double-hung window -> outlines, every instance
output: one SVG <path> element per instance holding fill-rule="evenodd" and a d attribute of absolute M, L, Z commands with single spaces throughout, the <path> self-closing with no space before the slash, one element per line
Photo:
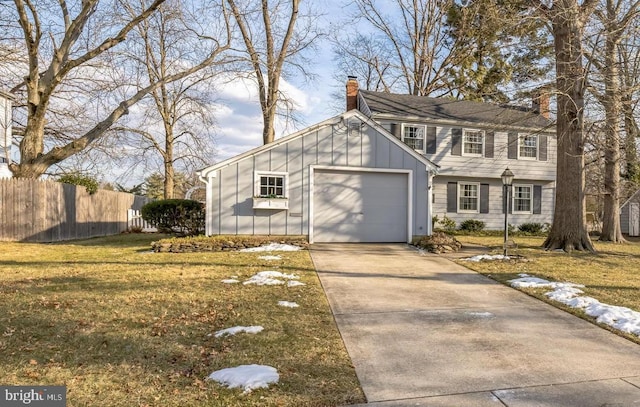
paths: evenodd
<path fill-rule="evenodd" d="M 479 183 L 458 183 L 458 212 L 475 213 L 479 212 Z"/>
<path fill-rule="evenodd" d="M 533 203 L 533 189 L 532 185 L 523 185 L 513 184 L 513 213 L 524 213 L 528 214 L 532 213 Z"/>
<path fill-rule="evenodd" d="M 408 145 L 411 148 L 420 152 L 424 152 L 425 135 L 426 129 L 424 125 L 403 124 L 402 129 L 402 141 Z"/>
<path fill-rule="evenodd" d="M 256 176 L 255 195 L 259 197 L 274 198 L 287 198 L 287 174 L 279 172 L 256 172 Z"/>
<path fill-rule="evenodd" d="M 538 135 L 524 135 L 519 137 L 519 148 L 518 150 L 519 158 L 524 159 L 529 159 L 534 160 L 538 158 Z"/>
<path fill-rule="evenodd" d="M 478 156 L 482 156 L 484 151 L 484 131 L 475 131 L 465 130 L 463 136 L 463 148 L 462 150 L 464 155 Z"/>

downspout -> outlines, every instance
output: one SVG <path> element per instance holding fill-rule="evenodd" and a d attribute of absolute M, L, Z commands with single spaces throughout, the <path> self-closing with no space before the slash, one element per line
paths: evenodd
<path fill-rule="evenodd" d="M 432 205 L 433 199 L 433 171 L 428 170 L 427 181 L 428 179 L 427 190 L 427 236 L 431 236 L 433 232 L 433 227 L 432 222 L 433 216 L 432 211 L 433 203 Z"/>
<path fill-rule="evenodd" d="M 214 171 L 212 175 L 207 174 L 206 179 L 200 171 L 198 178 L 205 184 L 206 197 L 206 201 L 205 205 L 206 209 L 205 214 L 205 235 L 210 237 L 213 233 L 213 221 L 212 217 L 214 216 L 213 209 L 213 190 L 212 192 L 213 184 L 212 179 L 216 177 L 216 173 Z"/>

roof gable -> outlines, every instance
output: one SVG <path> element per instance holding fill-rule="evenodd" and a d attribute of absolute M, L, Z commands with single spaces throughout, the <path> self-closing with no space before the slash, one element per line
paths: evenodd
<path fill-rule="evenodd" d="M 345 113 L 331 118 L 292 134 L 278 139 L 271 143 L 258 147 L 236 156 L 196 171 L 202 177 L 206 177 L 211 173 L 226 166 L 231 165 L 259 154 L 302 137 L 311 132 L 327 126 L 335 125 L 341 122 L 345 122 L 352 118 L 356 118 L 365 124 L 373 128 L 379 133 L 401 148 L 405 152 L 411 155 L 419 161 L 423 163 L 427 169 L 436 172 L 439 167 L 424 156 L 416 152 L 377 123 L 360 112 L 355 109 Z"/>
<path fill-rule="evenodd" d="M 406 95 L 360 90 L 361 100 L 365 102 L 366 106 L 361 106 L 366 110 L 370 111 L 372 115 L 391 115 L 403 117 L 415 117 L 447 122 L 463 122 L 477 124 L 539 129 L 546 129 L 552 126 L 553 122 L 540 115 L 521 108 L 509 106 L 500 106 L 488 103 L 410 95 Z"/>

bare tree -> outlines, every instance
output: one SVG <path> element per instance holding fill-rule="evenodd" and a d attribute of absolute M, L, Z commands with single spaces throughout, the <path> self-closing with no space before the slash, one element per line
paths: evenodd
<path fill-rule="evenodd" d="M 190 9 L 188 4 L 177 0 L 167 0 L 157 12 L 139 25 L 126 52 L 123 57 L 135 64 L 139 72 L 133 77 L 141 80 L 131 85 L 141 88 L 147 84 L 160 83 L 159 87 L 150 92 L 149 96 L 139 104 L 139 115 L 128 122 L 128 127 L 120 126 L 113 129 L 123 133 L 122 142 L 138 151 L 137 163 L 149 153 L 160 158 L 164 181 L 164 199 L 173 198 L 177 164 L 182 171 L 191 171 L 211 160 L 213 153 L 214 110 L 211 105 L 213 98 L 213 80 L 228 61 L 223 57 L 198 71 L 182 79 L 166 83 L 165 78 L 181 70 L 185 61 L 197 61 L 207 58 L 198 47 L 198 38 L 203 35 L 203 25 L 209 33 L 217 28 L 219 37 L 229 27 L 223 12 L 221 22 L 210 17 L 220 12 L 219 8 L 200 8 Z"/>
<path fill-rule="evenodd" d="M 640 9 L 640 1 L 605 0 L 602 5 L 595 10 L 595 15 L 601 27 L 591 52 L 585 53 L 591 65 L 595 67 L 603 83 L 603 89 L 599 91 L 598 86 L 590 86 L 590 91 L 604 107 L 606 143 L 604 143 L 604 197 L 603 220 L 600 240 L 615 242 L 624 242 L 620 225 L 620 215 L 619 210 L 621 186 L 621 158 L 622 133 L 621 119 L 623 111 L 623 94 L 620 81 L 620 44 L 627 34 L 627 28 L 636 17 Z"/>
<path fill-rule="evenodd" d="M 388 74 L 392 67 L 393 53 L 385 46 L 384 42 L 371 35 L 366 36 L 356 32 L 353 37 L 335 37 L 331 40 L 334 44 L 333 50 L 336 67 L 335 77 L 340 84 L 341 92 L 336 97 L 341 101 L 340 105 L 343 109 L 343 83 L 346 77 L 352 75 L 358 78 L 361 86 L 364 90 L 391 92 L 397 80 Z"/>
<path fill-rule="evenodd" d="M 286 65 L 294 67 L 304 74 L 308 72 L 304 64 L 296 63 L 296 59 L 301 57 L 303 51 L 312 46 L 313 42 L 320 36 L 315 26 L 314 13 L 304 16 L 305 23 L 304 27 L 299 27 L 300 7 L 300 0 L 259 0 L 248 0 L 242 4 L 235 0 L 226 0 L 239 29 L 253 76 L 257 83 L 259 97 L 263 120 L 263 143 L 267 144 L 273 142 L 275 138 L 275 121 L 279 104 L 284 103 L 291 109 L 291 104 L 286 101 L 280 90 L 280 80 L 286 72 Z"/>
<path fill-rule="evenodd" d="M 436 93 L 445 93 L 448 89 L 446 74 L 455 56 L 449 51 L 456 46 L 449 43 L 445 25 L 448 11 L 454 0 L 425 0 L 417 1 L 395 0 L 383 4 L 375 0 L 353 0 L 358 10 L 355 18 L 365 20 L 374 31 L 376 40 L 385 53 L 390 54 L 385 69 L 385 82 L 391 86 L 395 84 L 402 89 L 403 93 L 426 96 Z M 368 63 L 374 67 L 377 63 L 375 54 L 369 56 Z"/>
<path fill-rule="evenodd" d="M 182 79 L 210 64 L 228 47 L 228 38 L 201 38 L 201 45 L 210 51 L 208 57 L 195 65 L 186 65 L 178 72 L 172 73 L 161 80 L 138 89 L 130 89 L 123 98 L 115 100 L 115 92 L 106 97 L 101 116 L 91 128 L 75 129 L 79 132 L 61 134 L 53 142 L 46 128 L 57 108 L 64 106 L 65 98 L 79 100 L 76 105 L 81 106 L 83 97 L 87 102 L 93 100 L 88 96 L 94 83 L 108 83 L 108 72 L 103 69 L 112 51 L 126 40 L 133 30 L 155 12 L 166 0 L 150 0 L 131 7 L 119 0 L 88 0 L 70 3 L 64 0 L 51 1 L 14 0 L 15 8 L 12 12 L 18 22 L 16 33 L 20 33 L 27 51 L 26 74 L 12 90 L 24 93 L 25 107 L 24 122 L 19 149 L 21 162 L 11 164 L 10 169 L 16 177 L 38 178 L 50 167 L 84 150 L 105 135 L 112 125 L 128 113 L 130 108 L 163 84 Z M 101 92 L 114 89 L 107 86 Z"/>
<path fill-rule="evenodd" d="M 549 234 L 543 246 L 548 250 L 562 249 L 568 252 L 574 250 L 583 250 L 594 251 L 586 226 L 585 196 L 584 149 L 585 138 L 584 133 L 584 99 L 586 72 L 583 66 L 583 37 L 586 23 L 597 5 L 597 0 L 584 0 L 582 4 L 575 0 L 554 0 L 548 4 L 538 0 L 530 0 L 532 4 L 550 24 L 554 39 L 556 68 L 557 114 L 556 132 L 558 140 L 557 176 L 554 220 Z"/>

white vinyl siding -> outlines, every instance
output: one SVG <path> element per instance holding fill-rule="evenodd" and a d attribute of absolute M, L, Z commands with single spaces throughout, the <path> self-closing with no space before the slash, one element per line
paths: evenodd
<path fill-rule="evenodd" d="M 414 125 L 402 124 L 402 131 L 401 140 L 405 143 L 411 148 L 422 153 L 424 152 L 425 134 L 426 130 L 426 126 L 422 125 Z"/>
<path fill-rule="evenodd" d="M 458 183 L 458 213 L 479 213 L 479 183 Z"/>
<path fill-rule="evenodd" d="M 484 132 L 475 130 L 464 130 L 462 142 L 463 142 L 463 150 L 462 148 L 463 155 L 474 156 L 483 156 L 484 152 Z"/>

